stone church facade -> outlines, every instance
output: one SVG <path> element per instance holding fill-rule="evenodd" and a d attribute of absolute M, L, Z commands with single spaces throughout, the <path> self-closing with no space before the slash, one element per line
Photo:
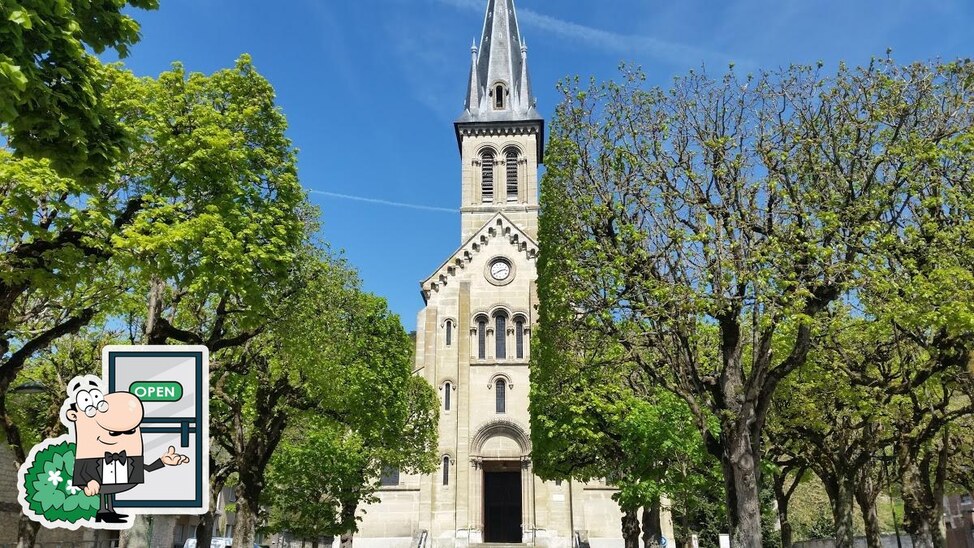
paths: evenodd
<path fill-rule="evenodd" d="M 615 490 L 603 483 L 549 482 L 532 474 L 529 405 L 530 361 L 537 310 L 538 167 L 543 161 L 545 123 L 536 108 L 528 76 L 527 51 L 521 39 L 513 0 L 489 0 L 480 47 L 473 47 L 464 111 L 454 124 L 462 161 L 461 246 L 420 285 L 426 307 L 417 314 L 416 369 L 436 390 L 440 399 L 439 470 L 431 475 L 388 474 L 378 495 L 381 501 L 367 508 L 354 544 L 367 547 L 416 547 L 423 532 L 429 537 L 424 546 L 442 548 L 498 542 L 557 547 L 569 547 L 575 530 L 594 547 L 622 546 L 619 508 L 611 498 Z"/>

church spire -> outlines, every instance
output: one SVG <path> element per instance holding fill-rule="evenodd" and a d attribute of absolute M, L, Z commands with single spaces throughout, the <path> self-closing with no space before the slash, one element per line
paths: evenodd
<path fill-rule="evenodd" d="M 480 85 L 478 75 L 478 49 L 474 40 L 471 47 L 471 65 L 470 78 L 468 86 L 467 98 L 465 104 L 465 110 L 469 112 L 478 112 L 480 100 Z"/>
<path fill-rule="evenodd" d="M 480 46 L 475 52 L 464 112 L 458 122 L 522 121 L 540 119 L 540 115 L 534 110 L 534 97 L 531 93 L 526 62 L 526 52 L 520 33 L 513 0 L 488 0 L 487 8 Z"/>

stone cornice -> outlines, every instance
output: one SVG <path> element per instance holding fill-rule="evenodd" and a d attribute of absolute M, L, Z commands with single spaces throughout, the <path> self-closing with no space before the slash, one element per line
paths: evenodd
<path fill-rule="evenodd" d="M 540 134 L 542 127 L 540 121 L 526 121 L 524 122 L 518 122 L 498 123 L 494 122 L 480 123 L 466 123 L 457 125 L 457 133 L 461 136 L 514 136 Z"/>
<path fill-rule="evenodd" d="M 473 235 L 445 262 L 429 277 L 420 284 L 424 302 L 428 302 L 431 295 L 449 284 L 458 274 L 465 269 L 477 254 L 490 244 L 491 240 L 498 238 L 506 238 L 513 247 L 519 252 L 524 253 L 526 258 L 530 261 L 536 260 L 538 252 L 538 244 L 502 213 L 497 213 Z"/>

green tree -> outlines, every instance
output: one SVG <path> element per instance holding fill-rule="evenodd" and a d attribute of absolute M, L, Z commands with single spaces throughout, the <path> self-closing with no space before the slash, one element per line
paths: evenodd
<path fill-rule="evenodd" d="M 127 134 L 117 118 L 113 103 L 105 97 L 108 77 L 104 65 L 90 52 L 101 53 L 110 47 L 123 57 L 127 55 L 129 47 L 139 40 L 139 24 L 123 11 L 127 6 L 145 9 L 157 9 L 159 0 L 100 1 L 70 0 L 15 0 L 0 4 L 0 130 L 18 153 L 39 159 L 47 159 L 60 174 L 98 180 L 105 178 L 118 160 L 127 152 Z"/>
<path fill-rule="evenodd" d="M 111 238 L 130 223 L 139 206 L 137 202 L 123 197 L 124 182 L 113 179 L 111 183 L 89 184 L 59 176 L 46 160 L 17 159 L 8 150 L 0 150 L 0 259 L 0 415 L 6 415 L 5 396 L 15 378 L 31 357 L 44 350 L 62 336 L 77 332 L 88 324 L 125 290 L 116 263 L 112 262 Z M 18 460 L 23 459 L 17 432 L 8 426 L 13 422 L 4 420 L 5 434 Z"/>
<path fill-rule="evenodd" d="M 622 532 L 627 546 L 637 546 L 639 542 L 638 510 L 644 508 L 644 541 L 660 543 L 659 516 L 662 497 L 670 497 L 672 512 L 684 520 L 678 523 L 688 532 L 701 524 L 693 518 L 705 504 L 702 487 L 709 478 L 713 462 L 704 450 L 696 433 L 692 415 L 684 402 L 666 392 L 654 389 L 648 379 L 632 364 L 619 363 L 621 349 L 595 337 L 587 339 L 584 334 L 558 331 L 563 325 L 549 323 L 535 348 L 531 387 L 532 455 L 536 473 L 546 479 L 606 480 L 620 489 L 615 498 L 623 511 Z"/>
<path fill-rule="evenodd" d="M 816 348 L 809 354 L 808 361 L 781 384 L 780 395 L 772 404 L 767 435 L 769 454 L 787 467 L 812 470 L 823 484 L 830 500 L 837 547 L 851 547 L 854 543 L 854 506 L 858 501 L 866 522 L 867 544 L 872 548 L 879 546 L 881 530 L 875 504 L 882 483 L 880 458 L 892 444 L 885 405 L 889 397 L 883 385 L 861 386 L 852 382 L 847 372 L 858 372 L 875 363 L 891 359 L 892 347 L 889 343 L 889 331 L 872 322 L 852 318 L 848 310 L 837 307 L 835 311 L 820 322 Z M 779 491 L 779 513 L 787 511 L 787 502 Z"/>
<path fill-rule="evenodd" d="M 342 427 L 327 423 L 306 425 L 302 428 L 295 428 L 273 459 L 268 475 L 265 497 L 269 508 L 269 517 L 266 529 L 271 532 L 287 532 L 303 539 L 310 539 L 313 548 L 317 548 L 320 538 L 339 536 L 355 527 L 354 515 L 347 524 L 342 513 L 343 499 L 356 498 L 366 479 L 361 473 L 366 467 L 364 449 L 360 438 Z"/>
<path fill-rule="evenodd" d="M 128 318 L 133 342 L 205 344 L 218 360 L 220 351 L 240 346 L 258 334 L 272 316 L 273 300 L 282 296 L 309 227 L 309 209 L 296 176 L 295 151 L 286 136 L 286 119 L 275 103 L 273 87 L 255 70 L 248 56 L 242 56 L 234 67 L 210 74 L 187 74 L 180 65 L 154 79 L 135 79 L 123 73 L 119 77 L 130 81 L 128 92 L 114 86 L 109 97 L 130 115 L 125 117 L 128 131 L 138 139 L 130 154 L 117 170 L 127 192 L 137 196 L 138 207 L 131 223 L 111 237 L 112 260 L 125 273 L 129 288 L 114 311 Z M 146 542 L 147 521 L 141 517 L 134 528 L 121 535 L 124 546 L 139 546 Z M 164 523 L 156 523 L 158 529 L 168 529 Z"/>
<path fill-rule="evenodd" d="M 974 204 L 970 168 L 974 145 L 974 62 L 962 61 L 941 65 L 916 81 L 924 84 L 913 93 L 914 116 L 932 131 L 930 141 L 913 136 L 897 151 L 901 161 L 914 174 L 906 182 L 900 207 L 901 221 L 890 232 L 877 239 L 878 252 L 869 256 L 858 297 L 865 315 L 887 329 L 888 359 L 847 371 L 854 383 L 863 386 L 882 386 L 891 427 L 897 474 L 901 483 L 907 529 L 918 547 L 944 546 L 940 530 L 941 506 L 949 462 L 954 458 L 949 435 L 957 421 L 965 421 L 971 413 L 974 382 L 969 368 L 974 348 L 974 252 L 970 243 L 974 237 Z M 913 81 L 892 80 L 889 85 L 894 89 L 910 89 Z"/>
<path fill-rule="evenodd" d="M 8 152 L 0 152 L 0 203 L 5 213 L 0 219 L 0 266 L 0 394 L 4 394 L 25 360 L 64 334 L 75 332 L 112 306 L 137 281 L 174 282 L 173 298 L 205 302 L 202 294 L 217 294 L 212 306 L 218 310 L 222 295 L 240 296 L 250 308 L 259 308 L 269 277 L 286 273 L 297 244 L 303 240 L 305 222 L 300 213 L 304 198 L 294 170 L 294 152 L 284 134 L 286 121 L 273 102 L 273 90 L 244 56 L 233 70 L 221 71 L 211 77 L 192 75 L 188 79 L 180 67 L 157 80 L 139 79 L 117 68 L 106 68 L 111 84 L 104 98 L 120 112 L 127 131 L 137 136 L 138 146 L 107 182 L 90 183 L 57 175 L 47 160 L 16 159 Z M 217 330 L 201 338 L 171 327 L 170 319 L 157 312 L 148 340 L 202 340 L 214 349 L 233 341 L 224 336 L 229 321 L 213 322 Z M 235 300 L 222 304 L 246 329 L 246 318 Z"/>
<path fill-rule="evenodd" d="M 65 432 L 60 419 L 60 410 L 66 394 L 65 390 L 67 382 L 75 376 L 86 374 L 101 374 L 101 347 L 118 341 L 118 335 L 102 327 L 85 329 L 80 333 L 64 337 L 30 357 L 11 385 L 15 387 L 30 383 L 37 385 L 36 391 L 24 394 L 9 393 L 4 399 L 4 424 L 5 440 L 13 451 L 18 463 L 24 462 L 26 450 L 46 438 L 55 437 Z M 21 515 L 18 524 L 18 547 L 30 547 L 34 545 L 40 524 Z"/>
<path fill-rule="evenodd" d="M 236 477 L 236 522 L 233 544 L 252 545 L 269 465 L 288 427 L 310 412 L 337 434 L 324 436 L 325 441 L 339 439 L 353 451 L 347 456 L 359 462 L 353 478 L 344 478 L 342 485 L 348 488 L 340 499 L 342 517 L 334 522 L 349 527 L 341 533 L 351 536 L 358 500 L 367 499 L 383 465 L 432 469 L 435 415 L 431 387 L 418 394 L 411 373 L 411 342 L 397 317 L 390 313 L 384 300 L 361 291 L 357 277 L 341 262 L 310 258 L 297 265 L 291 293 L 281 296 L 274 322 L 242 348 L 225 351 L 221 376 L 214 383 L 214 439 L 228 457 L 228 468 Z"/>
<path fill-rule="evenodd" d="M 275 104 L 273 89 L 244 55 L 233 68 L 210 75 L 187 74 L 178 66 L 156 79 L 138 78 L 115 66 L 104 68 L 107 84 L 103 100 L 113 108 L 126 132 L 134 137 L 125 159 L 115 166 L 112 176 L 98 182 L 58 175 L 49 162 L 0 153 L 0 197 L 5 213 L 0 219 L 2 242 L 0 291 L 0 411 L 5 414 L 3 396 L 27 359 L 63 335 L 75 332 L 100 315 L 139 317 L 131 334 L 133 342 L 162 343 L 176 341 L 208 345 L 213 352 L 244 343 L 259 332 L 261 319 L 267 318 L 280 284 L 289 276 L 296 253 L 305 238 L 311 213 L 295 174 L 295 152 L 285 134 L 287 121 Z M 16 446 L 16 433 L 7 428 L 7 441 Z"/>
<path fill-rule="evenodd" d="M 947 153 L 970 162 L 974 149 L 951 144 L 970 134 L 970 63 L 898 65 L 882 59 L 860 69 L 841 68 L 828 78 L 815 68 L 798 66 L 753 78 L 740 78 L 732 73 L 717 81 L 697 72 L 678 79 L 670 91 L 641 89 L 642 75 L 630 74 L 624 84 L 563 85 L 565 99 L 556 110 L 542 191 L 539 274 L 542 338 L 553 332 L 544 328 L 562 321 L 576 331 L 596 332 L 623 346 L 627 357 L 659 386 L 682 398 L 691 410 L 706 449 L 722 463 L 732 541 L 741 546 L 761 546 L 759 485 L 762 435 L 772 399 L 781 382 L 805 363 L 814 343 L 813 322 L 854 289 L 881 240 L 912 220 L 900 209 L 911 184 L 924 178 L 926 166 L 911 159 Z M 711 428 L 709 417 L 718 419 L 719 429 Z"/>
<path fill-rule="evenodd" d="M 436 467 L 435 433 L 438 411 L 437 399 L 432 389 L 424 379 L 414 376 L 409 379 L 409 388 L 404 403 L 410 411 L 404 423 L 398 425 L 403 432 L 392 447 L 371 443 L 345 425 L 322 420 L 312 411 L 313 417 L 297 426 L 273 458 L 268 476 L 266 501 L 270 509 L 269 531 L 288 531 L 311 541 L 314 547 L 322 536 L 338 536 L 346 546 L 357 529 L 357 509 L 362 505 L 378 501 L 375 495 L 382 472 L 390 468 L 409 473 L 431 473 Z"/>
<path fill-rule="evenodd" d="M 66 395 L 67 382 L 76 376 L 90 374 L 101 376 L 101 351 L 105 345 L 116 344 L 121 340 L 119 334 L 102 326 L 88 327 L 78 334 L 64 337 L 31 358 L 15 380 L 14 385 L 19 386 L 30 383 L 37 386 L 36 390 L 26 394 L 10 395 L 17 400 L 11 402 L 9 416 L 16 424 L 21 435 L 24 447 L 29 448 L 46 438 L 64 434 L 64 427 L 60 421 L 60 410 Z"/>
<path fill-rule="evenodd" d="M 959 421 L 951 428 L 948 439 L 949 446 L 949 454 L 954 456 L 947 462 L 947 480 L 968 494 L 974 494 L 974 460 L 965 457 L 974 454 L 974 417 L 969 416 Z"/>

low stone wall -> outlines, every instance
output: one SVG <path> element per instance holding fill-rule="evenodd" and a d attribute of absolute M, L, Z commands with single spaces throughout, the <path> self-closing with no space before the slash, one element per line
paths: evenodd
<path fill-rule="evenodd" d="M 16 545 L 18 523 L 22 512 L 18 500 L 17 479 L 18 469 L 15 465 L 12 451 L 5 441 L 0 441 L 0 547 Z M 95 538 L 94 532 L 83 529 L 76 531 L 71 531 L 64 529 L 49 530 L 42 527 L 38 534 L 38 547 L 47 544 L 52 546 L 62 543 L 66 546 L 73 542 L 81 543 L 86 541 L 91 546 Z"/>
<path fill-rule="evenodd" d="M 899 545 L 895 535 L 883 535 L 881 538 L 883 548 L 913 548 L 912 539 L 907 535 L 901 535 Z M 814 540 L 795 542 L 793 548 L 835 548 L 835 541 L 832 539 L 821 539 L 819 540 Z M 856 537 L 854 545 L 855 548 L 867 548 L 866 538 L 862 537 Z"/>

